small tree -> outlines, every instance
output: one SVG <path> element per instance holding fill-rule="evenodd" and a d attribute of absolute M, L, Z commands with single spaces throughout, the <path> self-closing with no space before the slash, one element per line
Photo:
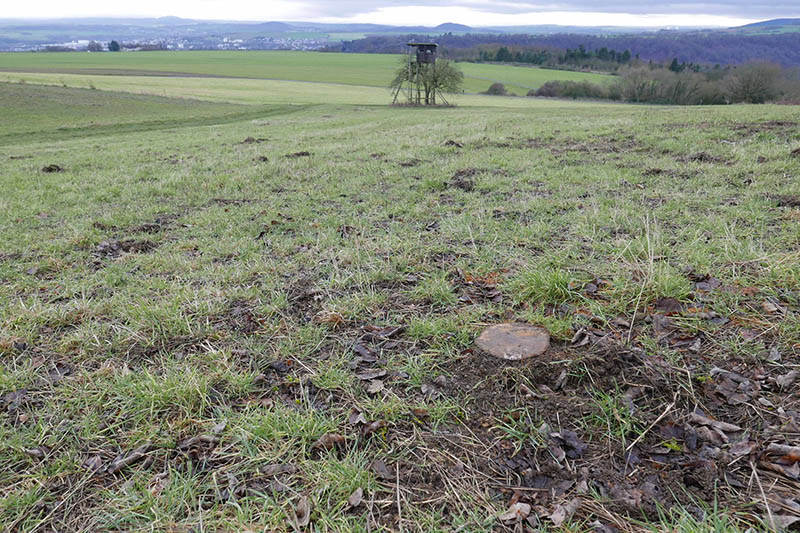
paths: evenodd
<path fill-rule="evenodd" d="M 449 61 L 444 59 L 439 59 L 434 63 L 412 63 L 411 69 L 405 59 L 396 72 L 396 76 L 390 84 L 391 88 L 397 90 L 404 84 L 419 79 L 426 106 L 435 102 L 435 95 L 436 91 L 455 92 L 460 90 L 463 83 L 463 73 Z"/>
<path fill-rule="evenodd" d="M 112 52 L 119 52 L 121 48 L 120 44 L 116 40 L 112 40 L 108 45 L 108 50 Z"/>
<path fill-rule="evenodd" d="M 91 41 L 87 46 L 87 50 L 90 52 L 99 52 L 103 51 L 103 47 L 100 43 L 95 41 Z"/>
<path fill-rule="evenodd" d="M 505 87 L 502 83 L 492 83 L 485 93 L 485 94 L 490 95 L 495 95 L 499 96 L 508 95 L 507 91 Z"/>
<path fill-rule="evenodd" d="M 495 56 L 495 62 L 509 62 L 513 61 L 513 55 L 507 47 L 503 46 L 503 47 L 499 48 Z"/>
<path fill-rule="evenodd" d="M 759 104 L 773 99 L 780 95 L 783 75 L 781 67 L 775 64 L 764 62 L 750 63 L 736 68 L 734 72 L 727 78 L 727 91 L 731 101 Z"/>

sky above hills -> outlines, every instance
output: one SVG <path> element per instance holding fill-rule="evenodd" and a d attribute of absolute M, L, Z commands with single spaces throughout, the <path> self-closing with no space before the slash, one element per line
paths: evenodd
<path fill-rule="evenodd" d="M 773 1 L 721 0 L 705 2 L 638 0 L 608 0 L 601 2 L 586 0 L 563 1 L 559 0 L 526 1 L 506 0 L 434 0 L 430 1 L 362 0 L 269 0 L 256 3 L 249 0 L 139 0 L 129 3 L 104 0 L 33 0 L 26 2 L 15 2 L 3 7 L 2 18 L 46 18 L 136 16 L 143 17 L 177 16 L 198 19 L 239 20 L 271 20 L 385 24 L 396 25 L 436 25 L 447 21 L 474 26 L 502 26 L 547 24 L 608 26 L 734 26 L 771 18 L 800 17 L 800 2 L 780 0 Z"/>

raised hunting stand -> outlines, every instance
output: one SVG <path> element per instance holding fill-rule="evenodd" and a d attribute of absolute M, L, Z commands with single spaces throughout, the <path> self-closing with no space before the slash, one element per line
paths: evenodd
<path fill-rule="evenodd" d="M 440 90 L 434 85 L 432 91 L 423 91 L 426 76 L 430 76 L 431 81 L 436 79 L 436 73 L 437 43 L 428 43 L 408 42 L 408 76 L 406 81 L 398 86 L 394 94 L 393 104 L 397 104 L 400 93 L 405 89 L 408 105 L 436 105 L 437 92 L 444 105 L 448 104 Z"/>

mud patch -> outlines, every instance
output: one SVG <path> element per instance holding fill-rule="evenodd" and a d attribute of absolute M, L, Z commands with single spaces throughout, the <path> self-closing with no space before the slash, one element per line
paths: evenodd
<path fill-rule="evenodd" d="M 800 195 L 774 195 L 769 197 L 776 202 L 778 207 L 788 207 L 793 208 L 800 207 Z"/>
<path fill-rule="evenodd" d="M 685 156 L 677 157 L 678 162 L 688 163 L 692 162 L 716 164 L 728 164 L 731 162 L 727 159 L 719 156 L 715 156 L 704 151 L 703 151 Z"/>
<path fill-rule="evenodd" d="M 750 135 L 765 132 L 774 132 L 777 130 L 786 130 L 798 127 L 800 123 L 792 121 L 787 121 L 773 120 L 760 123 L 743 123 L 735 124 L 731 129 L 738 132 L 742 135 Z"/>
<path fill-rule="evenodd" d="M 465 304 L 502 303 L 503 299 L 503 293 L 498 287 L 501 280 L 501 274 L 497 272 L 493 272 L 485 275 L 478 275 L 467 273 L 459 269 L 450 276 L 453 287 L 459 296 L 459 302 Z"/>
<path fill-rule="evenodd" d="M 422 163 L 423 162 L 419 159 L 413 158 L 411 159 L 399 162 L 399 166 L 404 168 L 408 168 L 415 167 Z"/>
<path fill-rule="evenodd" d="M 270 141 L 269 140 L 268 138 L 261 138 L 247 137 L 242 141 L 235 144 L 241 145 L 258 144 L 266 142 Z"/>
<path fill-rule="evenodd" d="M 296 158 L 309 157 L 313 154 L 307 151 L 301 151 L 289 154 L 288 154 L 284 157 L 292 159 Z"/>
<path fill-rule="evenodd" d="M 228 206 L 232 205 L 237 206 L 248 204 L 253 202 L 253 199 L 245 198 L 214 198 L 205 205 L 210 206 L 214 205 L 223 206 Z"/>
<path fill-rule="evenodd" d="M 237 300 L 230 303 L 226 311 L 218 316 L 218 321 L 221 326 L 228 330 L 244 334 L 252 334 L 261 328 L 262 324 L 253 311 L 253 307 L 249 302 Z"/>
<path fill-rule="evenodd" d="M 132 233 L 142 233 L 153 234 L 161 232 L 171 226 L 174 221 L 178 219 L 181 215 L 173 214 L 167 214 L 156 217 L 153 222 L 147 223 L 132 227 L 129 231 Z"/>
<path fill-rule="evenodd" d="M 658 176 L 663 174 L 666 172 L 664 169 L 658 168 L 647 168 L 643 173 L 644 177 L 649 177 Z"/>
<path fill-rule="evenodd" d="M 466 192 L 470 192 L 474 190 L 475 185 L 475 181 L 473 178 L 481 171 L 478 169 L 470 168 L 460 170 L 455 173 L 448 184 L 451 187 L 460 189 Z"/>
<path fill-rule="evenodd" d="M 148 240 L 140 240 L 129 239 L 125 240 L 113 240 L 101 242 L 96 248 L 93 253 L 94 256 L 100 258 L 114 258 L 118 257 L 123 253 L 147 253 L 152 251 L 158 247 L 158 244 Z"/>
<path fill-rule="evenodd" d="M 294 281 L 287 289 L 287 297 L 289 304 L 288 310 L 289 314 L 304 321 L 311 322 L 321 309 L 322 302 L 326 297 L 324 292 L 314 286 L 314 281 L 306 277 Z"/>

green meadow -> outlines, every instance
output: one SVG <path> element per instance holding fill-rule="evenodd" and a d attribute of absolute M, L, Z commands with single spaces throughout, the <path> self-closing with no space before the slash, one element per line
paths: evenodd
<path fill-rule="evenodd" d="M 448 108 L 392 108 L 386 84 L 396 58 L 318 54 L 5 54 L 0 57 L 0 487 L 0 531 L 359 531 L 625 531 L 771 531 L 798 518 L 796 465 L 800 320 L 800 109 L 790 106 L 658 107 L 464 94 Z M 546 353 L 527 362 L 497 359 L 475 347 L 475 338 L 488 326 L 506 321 L 544 327 L 552 339 Z M 496 77 L 520 88 L 543 81 L 537 69 L 462 64 L 474 86 Z M 229 77 L 152 76 L 153 71 Z"/>
<path fill-rule="evenodd" d="M 188 51 L 183 52 L 89 53 L 62 53 L 0 54 L 0 71 L 14 71 L 77 74 L 157 75 L 168 76 L 192 75 L 317 82 L 387 88 L 403 56 L 399 55 L 274 51 L 231 52 L 227 51 Z M 538 87 L 549 80 L 600 81 L 610 79 L 607 75 L 498 65 L 459 63 L 465 75 L 464 90 L 469 93 L 485 91 L 493 82 L 505 83 L 508 89 L 524 96 L 529 89 Z"/>

